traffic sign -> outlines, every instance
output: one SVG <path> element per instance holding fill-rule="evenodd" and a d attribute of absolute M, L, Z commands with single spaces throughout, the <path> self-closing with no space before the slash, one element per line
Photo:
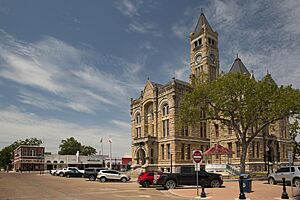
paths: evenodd
<path fill-rule="evenodd" d="M 202 160 L 202 152 L 199 150 L 194 150 L 192 156 L 194 162 L 196 163 L 200 163 Z"/>

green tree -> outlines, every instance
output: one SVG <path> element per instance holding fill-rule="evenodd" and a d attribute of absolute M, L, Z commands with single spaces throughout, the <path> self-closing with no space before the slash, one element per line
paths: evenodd
<path fill-rule="evenodd" d="M 31 138 L 23 140 L 18 140 L 14 142 L 10 145 L 3 148 L 0 152 L 0 167 L 2 167 L 6 169 L 9 169 L 13 159 L 13 151 L 18 147 L 21 145 L 28 145 L 39 146 L 42 144 L 42 140 L 37 138 Z"/>
<path fill-rule="evenodd" d="M 242 173 L 245 172 L 245 163 L 247 150 L 251 142 L 265 127 L 279 120 L 298 114 L 300 110 L 300 91 L 289 86 L 282 86 L 278 87 L 273 80 L 270 75 L 265 76 L 261 81 L 257 81 L 244 74 L 234 74 L 230 73 L 220 77 L 217 80 L 208 82 L 201 82 L 195 86 L 193 90 L 185 95 L 181 105 L 179 117 L 182 125 L 188 125 L 197 123 L 202 120 L 216 120 L 224 126 L 228 126 L 233 128 L 237 138 L 242 148 L 240 163 L 240 169 Z M 200 113 L 205 112 L 205 115 Z"/>
<path fill-rule="evenodd" d="M 97 153 L 96 149 L 90 146 L 85 146 L 83 145 L 80 152 L 82 155 L 95 155 Z"/>
<path fill-rule="evenodd" d="M 79 151 L 81 155 L 93 155 L 97 153 L 95 148 L 91 147 L 92 146 L 87 146 L 83 145 L 79 142 L 73 137 L 71 137 L 64 140 L 62 140 L 60 146 L 59 144 L 59 149 L 60 149 L 58 153 L 61 155 L 75 155 L 77 151 Z"/>
<path fill-rule="evenodd" d="M 293 152 L 293 162 L 296 158 L 296 157 L 300 155 L 300 146 L 299 142 L 296 141 L 296 138 L 299 133 L 300 129 L 298 120 L 296 119 L 294 122 L 290 123 L 289 129 L 292 142 Z"/>

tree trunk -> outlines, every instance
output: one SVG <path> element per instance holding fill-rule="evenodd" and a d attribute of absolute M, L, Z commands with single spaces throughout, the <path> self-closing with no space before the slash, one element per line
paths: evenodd
<path fill-rule="evenodd" d="M 240 173 L 245 173 L 245 162 L 247 153 L 248 145 L 246 142 L 243 142 L 242 145 L 242 152 L 240 162 Z"/>

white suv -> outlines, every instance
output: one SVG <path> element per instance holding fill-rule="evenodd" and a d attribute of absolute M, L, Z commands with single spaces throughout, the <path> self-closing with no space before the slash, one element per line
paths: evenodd
<path fill-rule="evenodd" d="M 101 183 L 102 182 L 106 182 L 108 180 L 118 180 L 122 182 L 126 182 L 130 180 L 130 177 L 125 174 L 121 174 L 121 173 L 115 170 L 101 170 L 97 175 L 97 179 L 99 179 Z"/>
<path fill-rule="evenodd" d="M 285 178 L 286 182 L 289 183 L 292 181 L 293 185 L 297 186 L 296 187 L 300 188 L 300 166 L 291 166 L 291 173 L 289 166 L 285 166 L 287 167 L 282 167 L 279 169 L 274 173 L 269 174 L 268 179 L 269 184 L 274 184 L 282 182 L 282 178 Z"/>

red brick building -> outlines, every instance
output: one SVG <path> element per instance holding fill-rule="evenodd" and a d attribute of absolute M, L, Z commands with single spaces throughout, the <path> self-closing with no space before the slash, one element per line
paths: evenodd
<path fill-rule="evenodd" d="M 22 145 L 20 146 L 14 150 L 14 159 L 13 164 L 15 172 L 16 171 L 40 171 L 44 170 L 44 152 L 45 148 L 44 147 L 34 146 Z"/>

